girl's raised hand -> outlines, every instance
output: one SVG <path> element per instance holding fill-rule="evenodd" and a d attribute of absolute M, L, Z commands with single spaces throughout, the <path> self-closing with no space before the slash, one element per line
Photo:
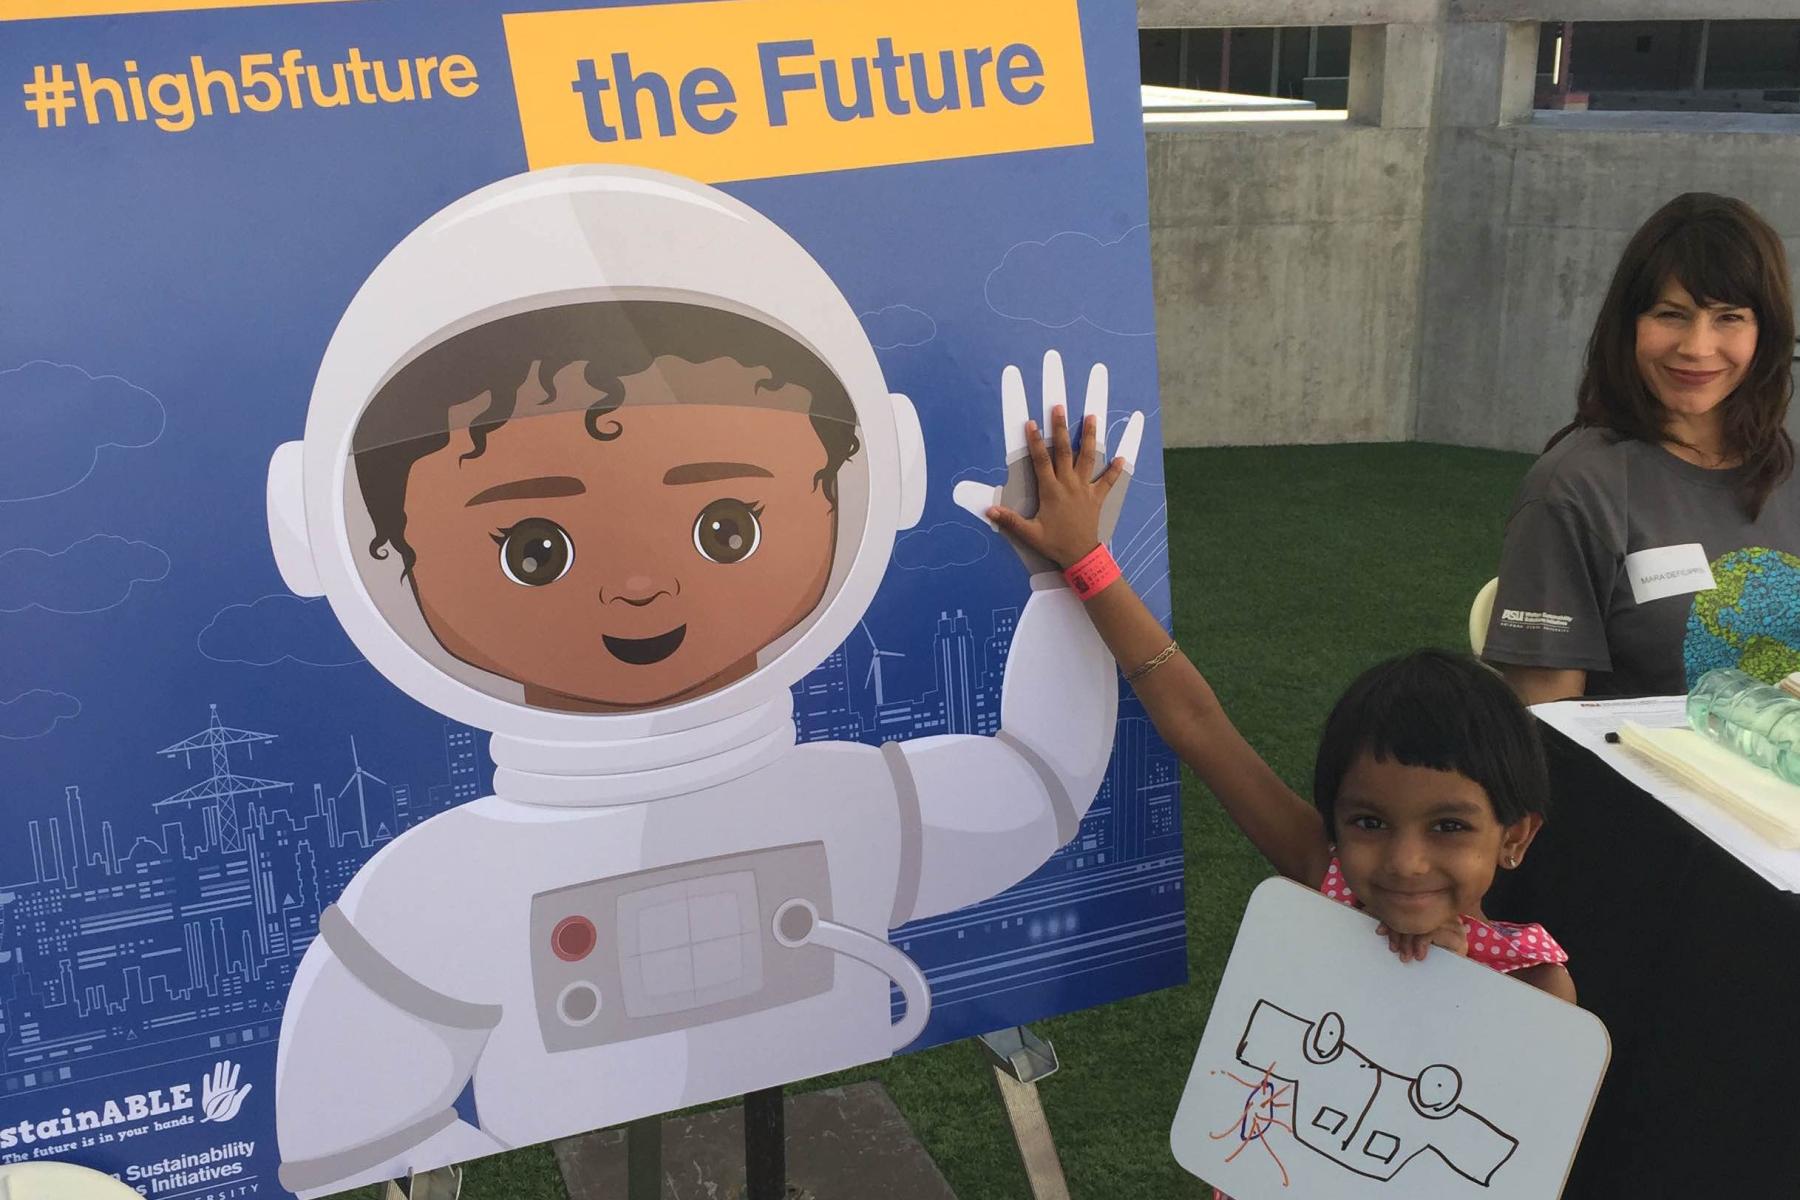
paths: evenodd
<path fill-rule="evenodd" d="M 1052 349 L 1044 354 L 1039 412 L 1042 425 L 1027 420 L 1032 407 L 1023 370 L 1011 364 L 1002 372 L 1000 414 L 1006 453 L 1006 481 L 997 487 L 972 479 L 957 483 L 952 494 L 957 505 L 1008 537 L 1033 576 L 1070 566 L 1097 545 L 1110 539 L 1118 521 L 1144 435 L 1145 416 L 1136 410 L 1125 420 L 1117 458 L 1109 464 L 1103 460 L 1108 429 L 1110 375 L 1103 362 L 1092 365 L 1082 403 L 1084 431 L 1078 458 L 1071 448 L 1066 407 L 1067 387 L 1062 356 Z M 1043 441 L 1043 426 L 1051 429 L 1052 445 Z"/>
<path fill-rule="evenodd" d="M 1459 918 L 1453 918 L 1448 922 L 1427 934 L 1408 934 L 1396 932 L 1383 923 L 1377 924 L 1377 934 L 1387 937 L 1391 949 L 1404 962 L 1423 960 L 1430 946 L 1435 945 L 1442 947 L 1460 956 L 1467 956 L 1467 935 L 1465 927 Z"/>
<path fill-rule="evenodd" d="M 995 505 L 985 513 L 997 528 L 1065 570 L 1100 544 L 1102 515 L 1108 496 L 1128 467 L 1125 455 L 1115 457 L 1102 473 L 1096 474 L 1097 447 L 1102 443 L 1095 415 L 1084 418 L 1079 453 L 1073 451 L 1065 407 L 1056 404 L 1051 411 L 1051 440 L 1047 446 L 1037 422 L 1025 422 L 1025 440 L 1036 478 L 1038 506 L 1035 515 L 1027 517 L 1008 507 Z"/>

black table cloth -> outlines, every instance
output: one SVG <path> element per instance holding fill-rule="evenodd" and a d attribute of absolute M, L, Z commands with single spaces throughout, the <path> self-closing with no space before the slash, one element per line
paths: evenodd
<path fill-rule="evenodd" d="M 1671 811 L 1564 736 L 1542 726 L 1550 767 L 1553 801 L 1547 824 L 1516 872 L 1502 872 L 1487 906 L 1490 917 L 1542 922 L 1567 950 L 1581 1005 L 1604 1020 L 1612 1040 L 1611 1064 L 1564 1196 L 1586 1200 L 1676 1196 L 1800 1198 L 1800 895 L 1777 890 Z"/>

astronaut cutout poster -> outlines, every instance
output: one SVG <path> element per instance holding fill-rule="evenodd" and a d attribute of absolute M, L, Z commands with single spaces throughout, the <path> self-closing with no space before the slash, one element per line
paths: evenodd
<path fill-rule="evenodd" d="M 1019 555 L 977 515 L 997 498 L 1029 502 L 1021 424 L 1057 402 L 1093 415 L 1133 471 L 1107 529 L 1116 556 L 1159 616 L 1169 612 L 1134 10 L 1101 0 L 439 4 L 424 1 L 0 0 L 0 639 L 0 1163 L 58 1158 L 111 1172 L 146 1196 L 317 1195 L 804 1078 L 1183 981 L 1185 946 L 1176 769 L 1059 575 Z"/>
<path fill-rule="evenodd" d="M 1355 1200 L 1544 1200 L 1560 1195 L 1611 1053 L 1607 1031 L 1594 1015 L 1470 960 L 1434 950 L 1422 961 L 1402 964 L 1390 951 L 1373 918 L 1286 880 L 1272 879 L 1252 893 L 1170 1134 L 1175 1157 L 1183 1167 L 1239 1200 L 1324 1196 Z"/>

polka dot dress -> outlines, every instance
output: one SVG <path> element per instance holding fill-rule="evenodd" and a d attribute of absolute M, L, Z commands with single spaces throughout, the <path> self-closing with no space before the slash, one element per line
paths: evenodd
<path fill-rule="evenodd" d="M 1469 958 L 1504 973 L 1539 964 L 1560 964 L 1568 962 L 1568 955 L 1542 925 L 1486 921 L 1465 915 L 1460 917 L 1467 936 Z M 1344 879 L 1338 859 L 1333 858 L 1319 889 L 1329 898 L 1358 909 L 1363 907 Z"/>

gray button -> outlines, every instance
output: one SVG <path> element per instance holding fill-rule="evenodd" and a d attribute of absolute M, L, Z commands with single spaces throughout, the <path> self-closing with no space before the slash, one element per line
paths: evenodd
<path fill-rule="evenodd" d="M 786 902 L 777 910 L 775 918 L 775 930 L 777 939 L 787 946 L 797 946 L 803 944 L 813 934 L 817 918 L 816 911 L 810 903 L 803 899 L 794 899 Z"/>
<path fill-rule="evenodd" d="M 558 1000 L 559 1010 L 565 1022 L 574 1026 L 584 1025 L 595 1019 L 601 1008 L 601 996 L 599 990 L 590 982 L 578 981 L 564 988 Z"/>

